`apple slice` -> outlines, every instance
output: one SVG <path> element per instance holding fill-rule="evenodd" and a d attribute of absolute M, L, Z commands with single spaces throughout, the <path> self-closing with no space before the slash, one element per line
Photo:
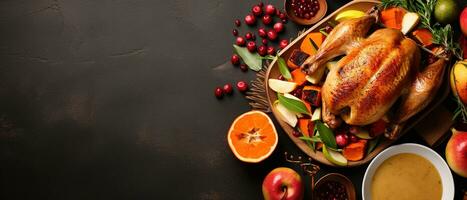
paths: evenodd
<path fill-rule="evenodd" d="M 285 97 L 291 99 L 292 99 L 303 102 L 302 100 L 293 95 L 287 93 L 283 94 L 284 96 Z M 289 111 L 295 114 L 298 118 L 302 118 L 304 116 L 300 113 L 298 113 L 291 111 Z"/>
<path fill-rule="evenodd" d="M 327 159 L 331 162 L 337 165 L 342 166 L 347 166 L 348 161 L 347 160 L 342 154 L 333 150 L 327 148 L 326 145 L 323 145 L 323 153 L 326 159 Z"/>
<path fill-rule="evenodd" d="M 295 113 L 289 110 L 277 101 L 274 104 L 274 105 L 278 112 L 279 117 L 283 120 L 288 124 L 293 127 L 295 127 L 298 121 L 297 117 Z"/>
<path fill-rule="evenodd" d="M 364 139 L 372 139 L 374 138 L 370 136 L 369 131 L 365 130 L 366 129 L 359 128 L 358 132 L 355 134 L 353 134 L 359 138 Z"/>
<path fill-rule="evenodd" d="M 269 86 L 273 91 L 280 93 L 288 93 L 293 91 L 297 86 L 298 85 L 294 82 L 282 81 L 283 80 L 274 79 L 270 79 L 268 80 Z"/>
<path fill-rule="evenodd" d="M 419 23 L 420 17 L 417 13 L 413 12 L 408 12 L 403 16 L 401 32 L 405 35 L 408 33 Z"/>
<path fill-rule="evenodd" d="M 312 118 L 311 116 L 311 121 L 314 121 L 321 120 L 321 107 L 318 108 L 317 107 L 313 113 Z"/>

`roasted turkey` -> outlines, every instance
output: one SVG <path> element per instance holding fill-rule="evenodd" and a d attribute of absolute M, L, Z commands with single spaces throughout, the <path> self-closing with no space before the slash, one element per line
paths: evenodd
<path fill-rule="evenodd" d="M 363 17 L 342 22 L 332 30 L 315 55 L 308 58 L 301 66 L 302 70 L 310 75 L 322 67 L 329 61 L 339 56 L 345 55 L 335 66 L 330 69 L 322 88 L 323 120 L 332 128 L 338 127 L 342 120 L 351 125 L 368 125 L 384 117 L 390 120 L 391 125 L 386 131 L 386 137 L 393 139 L 399 137 L 403 124 L 411 117 L 427 106 L 442 83 L 446 62 L 443 58 L 425 67 L 420 66 L 421 52 L 414 41 L 404 36 L 399 30 L 386 28 L 378 29 L 366 37 L 367 33 L 377 20 L 376 15 L 368 15 Z"/>

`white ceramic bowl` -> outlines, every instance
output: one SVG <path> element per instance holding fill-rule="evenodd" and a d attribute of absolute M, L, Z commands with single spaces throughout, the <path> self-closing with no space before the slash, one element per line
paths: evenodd
<path fill-rule="evenodd" d="M 412 153 L 423 157 L 430 161 L 436 168 L 441 178 L 443 190 L 442 195 L 442 200 L 450 200 L 454 199 L 454 183 L 452 175 L 450 170 L 448 166 L 441 156 L 439 156 L 436 152 L 425 146 L 417 144 L 411 143 L 405 143 L 407 144 L 396 145 L 386 149 L 373 159 L 373 160 L 369 165 L 366 171 L 364 176 L 362 190 L 362 194 L 363 200 L 371 200 L 371 182 L 374 174 L 379 166 L 387 159 L 395 155 L 403 153 Z"/>

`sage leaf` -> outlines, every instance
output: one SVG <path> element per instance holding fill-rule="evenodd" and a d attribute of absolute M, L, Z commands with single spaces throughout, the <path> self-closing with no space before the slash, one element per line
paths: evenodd
<path fill-rule="evenodd" d="M 320 121 L 316 121 L 315 124 L 317 128 L 319 135 L 319 136 L 323 142 L 326 146 L 332 148 L 333 150 L 338 148 L 337 147 L 337 146 L 334 135 L 331 129 L 325 125 Z"/>
<path fill-rule="evenodd" d="M 277 57 L 277 61 L 279 69 L 280 72 L 282 76 L 286 79 L 290 81 L 292 80 L 292 76 L 288 69 L 287 65 L 285 61 L 282 57 Z"/>
<path fill-rule="evenodd" d="M 252 70 L 257 71 L 261 70 L 262 66 L 262 57 L 257 53 L 252 53 L 248 51 L 245 47 L 241 47 L 236 45 L 233 45 L 234 48 L 236 53 L 240 56 L 246 65 Z"/>
<path fill-rule="evenodd" d="M 305 136 L 302 136 L 298 138 L 305 141 L 318 142 L 322 142 L 321 138 L 317 137 L 318 136 L 309 137 Z"/>
<path fill-rule="evenodd" d="M 378 138 L 375 138 L 369 141 L 368 147 L 367 150 L 367 155 L 373 151 L 379 143 L 381 137 L 376 137 Z"/>
<path fill-rule="evenodd" d="M 303 102 L 298 100 L 285 97 L 283 94 L 278 93 L 278 99 L 281 104 L 285 107 L 291 111 L 298 113 L 307 114 L 309 115 L 310 114 L 307 108 Z"/>

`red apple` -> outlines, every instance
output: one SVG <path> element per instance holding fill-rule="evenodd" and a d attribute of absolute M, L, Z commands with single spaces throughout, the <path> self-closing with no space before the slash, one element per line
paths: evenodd
<path fill-rule="evenodd" d="M 453 134 L 448 142 L 445 150 L 447 163 L 454 172 L 463 177 L 467 178 L 467 132 L 459 131 L 453 128 L 452 130 Z"/>
<path fill-rule="evenodd" d="M 284 167 L 280 167 L 271 171 L 265 178 L 263 182 L 262 187 L 263 195 L 265 200 L 303 200 L 304 188 L 301 177 L 297 172 L 292 169 Z"/>
<path fill-rule="evenodd" d="M 459 19 L 460 27 L 462 31 L 464 36 L 467 36 L 467 7 L 465 7 L 461 13 Z"/>

